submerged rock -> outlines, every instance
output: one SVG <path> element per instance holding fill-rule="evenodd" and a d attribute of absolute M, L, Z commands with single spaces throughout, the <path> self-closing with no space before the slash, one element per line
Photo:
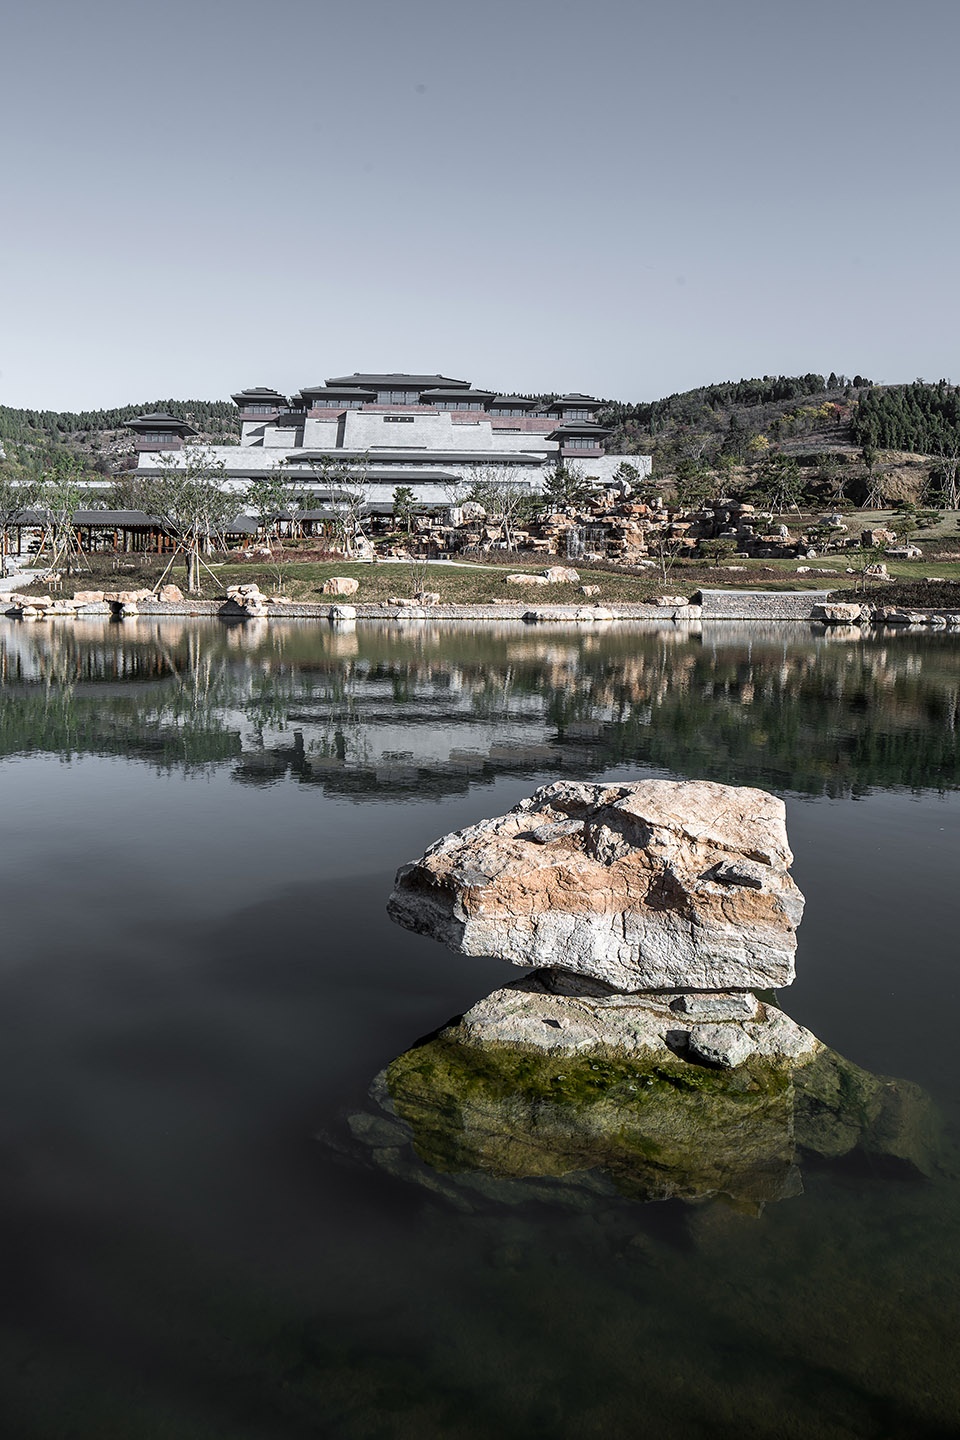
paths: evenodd
<path fill-rule="evenodd" d="M 396 921 L 466 954 L 498 956 L 537 971 L 486 996 L 437 1034 L 392 1062 L 372 1093 L 390 1118 L 389 1125 L 353 1116 L 350 1135 L 378 1165 L 468 1209 L 476 1197 L 518 1204 L 545 1198 L 544 1184 L 561 1180 L 563 1203 L 580 1204 L 592 1184 L 640 1199 L 724 1195 L 753 1206 L 798 1193 L 803 1155 L 835 1159 L 857 1149 L 928 1175 L 937 1165 L 941 1137 L 931 1105 L 919 1087 L 870 1075 L 844 1060 L 763 996 L 770 988 L 790 983 L 803 898 L 791 879 L 783 802 L 764 792 L 709 783 L 654 781 L 608 786 L 562 782 L 543 787 L 509 813 L 445 837 L 400 871 L 387 909 Z M 408 1144 L 398 1139 L 397 1124 L 407 1125 Z"/>
<path fill-rule="evenodd" d="M 546 966 L 592 977 L 628 992 L 653 989 L 716 990 L 780 987 L 794 980 L 795 930 L 802 916 L 803 898 L 787 871 L 793 859 L 786 838 L 784 802 L 762 791 L 703 782 L 649 781 L 609 786 L 560 782 L 543 787 L 509 813 L 446 836 L 399 872 L 388 907 L 391 918 L 464 954 L 499 956 L 521 966 Z"/>
<path fill-rule="evenodd" d="M 440 1033 L 398 1057 L 371 1086 L 371 1108 L 348 1117 L 350 1152 L 467 1210 L 477 1203 L 522 1204 L 534 1199 L 568 1206 L 604 1187 L 634 1200 L 726 1198 L 755 1207 L 801 1193 L 803 1165 L 814 1158 L 831 1161 L 856 1153 L 893 1165 L 895 1173 L 932 1176 L 947 1156 L 936 1111 L 919 1086 L 870 1074 L 820 1044 L 796 1061 L 773 1062 L 752 1056 L 733 1073 L 686 1062 L 674 1056 L 535 1052 L 525 1046 L 477 1045 L 456 1021 Z"/>

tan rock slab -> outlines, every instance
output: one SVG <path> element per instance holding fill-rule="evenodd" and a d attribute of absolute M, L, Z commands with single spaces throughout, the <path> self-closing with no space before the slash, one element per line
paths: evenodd
<path fill-rule="evenodd" d="M 803 898 L 787 871 L 793 858 L 786 838 L 784 802 L 760 790 L 712 783 L 651 780 L 611 786 L 559 782 L 543 787 L 509 813 L 441 838 L 418 860 L 401 868 L 387 909 L 394 920 L 465 954 L 498 956 L 519 966 L 543 966 L 592 977 L 627 992 L 652 989 L 715 990 L 779 987 L 791 984 Z"/>

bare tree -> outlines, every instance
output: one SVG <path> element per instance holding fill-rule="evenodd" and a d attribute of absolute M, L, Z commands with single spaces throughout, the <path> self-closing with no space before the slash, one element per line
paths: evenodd
<path fill-rule="evenodd" d="M 461 476 L 454 476 L 441 482 L 440 487 L 442 489 L 449 507 L 453 508 L 461 506 L 469 497 L 472 486 L 472 481 Z"/>
<path fill-rule="evenodd" d="M 658 567 L 662 583 L 666 587 L 671 572 L 677 561 L 687 548 L 685 542 L 681 537 L 671 536 L 667 533 L 667 529 L 665 525 L 657 534 L 650 548 Z"/>
<path fill-rule="evenodd" d="M 8 531 L 22 513 L 35 507 L 39 499 L 41 483 L 37 476 L 29 474 L 13 460 L 5 459 L 0 462 L 0 573 L 5 573 L 8 548 Z"/>
<path fill-rule="evenodd" d="M 960 437 L 950 435 L 940 439 L 935 450 L 939 460 L 937 467 L 938 497 L 943 509 L 950 510 L 960 509 Z"/>
<path fill-rule="evenodd" d="M 863 504 L 865 509 L 884 509 L 886 505 L 886 498 L 884 488 L 885 478 L 882 472 L 876 469 L 878 457 L 876 449 L 871 445 L 864 445 L 862 449 L 862 458 L 867 472 L 866 493 Z"/>
<path fill-rule="evenodd" d="M 209 450 L 200 446 L 189 446 L 183 452 L 159 456 L 159 469 L 144 476 L 142 492 L 145 507 L 175 539 L 176 546 L 171 563 L 182 552 L 185 561 L 188 594 L 199 594 L 200 588 L 201 554 L 209 549 L 215 540 L 222 544 L 225 529 L 236 514 L 239 502 L 236 494 L 226 489 L 226 465 Z"/>
<path fill-rule="evenodd" d="M 278 590 L 282 590 L 284 585 L 286 556 L 283 543 L 282 527 L 277 523 L 285 513 L 294 516 L 299 500 L 290 492 L 282 460 L 275 464 L 265 477 L 254 481 L 246 494 L 245 503 L 257 519 L 259 528 L 270 551 Z"/>
<path fill-rule="evenodd" d="M 515 549 L 515 529 L 524 518 L 532 513 L 540 498 L 527 483 L 516 479 L 512 471 L 507 467 L 476 466 L 474 470 L 472 482 L 467 498 L 481 506 L 486 512 L 488 518 L 501 526 L 504 542 L 508 550 Z"/>
<path fill-rule="evenodd" d="M 367 456 L 363 455 L 352 461 L 340 460 L 324 462 L 319 473 L 329 487 L 329 498 L 326 502 L 331 510 L 336 538 L 347 557 L 352 558 L 360 550 L 368 550 L 370 545 L 363 528 L 363 521 L 368 508 L 365 491 L 367 471 Z"/>
<path fill-rule="evenodd" d="M 73 521 L 74 513 L 79 509 L 83 493 L 81 483 L 85 473 L 82 463 L 73 457 L 62 457 L 41 475 L 39 497 L 43 508 L 48 512 L 52 533 L 50 570 L 56 570 L 59 565 L 65 565 L 68 576 L 86 565 Z"/>

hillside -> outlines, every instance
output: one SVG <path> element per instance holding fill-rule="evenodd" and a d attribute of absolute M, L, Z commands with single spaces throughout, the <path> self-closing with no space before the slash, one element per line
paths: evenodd
<path fill-rule="evenodd" d="M 610 452 L 653 454 L 655 485 L 685 505 L 718 495 L 816 507 L 863 504 L 875 509 L 898 502 L 960 509 L 960 389 L 944 380 L 879 387 L 866 377 L 811 373 L 797 376 L 767 376 L 714 383 L 650 401 L 606 403 L 598 418 L 612 429 L 606 444 Z M 133 442 L 124 422 L 148 410 L 166 410 L 196 426 L 203 441 L 234 444 L 239 438 L 239 415 L 232 402 L 164 399 L 110 409 L 79 412 L 44 411 L 0 406 L 0 441 L 9 457 L 33 468 L 48 464 L 59 454 L 77 455 L 92 473 L 122 473 L 134 460 Z"/>
<path fill-rule="evenodd" d="M 958 471 L 960 467 L 960 391 L 945 380 L 879 387 L 863 376 L 807 374 L 800 376 L 770 376 L 714 384 L 635 405 L 612 403 L 598 417 L 613 428 L 607 443 L 612 452 L 653 454 L 656 481 L 683 502 L 693 503 L 718 494 L 813 506 L 919 504 L 958 509 Z"/>
<path fill-rule="evenodd" d="M 76 455 L 98 473 L 107 474 L 122 470 L 134 454 L 132 434 L 123 427 L 125 422 L 143 413 L 165 411 L 194 425 L 203 440 L 218 444 L 229 444 L 239 441 L 239 418 L 236 406 L 231 401 L 215 401 L 162 399 L 109 409 L 78 412 L 61 412 L 0 406 L 0 442 L 7 455 L 24 463 L 48 463 L 63 451 Z"/>

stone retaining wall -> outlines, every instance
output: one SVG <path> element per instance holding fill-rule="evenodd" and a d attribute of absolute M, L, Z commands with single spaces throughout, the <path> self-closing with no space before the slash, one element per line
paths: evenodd
<path fill-rule="evenodd" d="M 813 610 L 824 603 L 829 592 L 818 590 L 793 592 L 733 591 L 703 590 L 694 599 L 700 603 L 677 607 L 645 604 L 601 605 L 533 605 L 528 601 L 519 603 L 404 607 L 368 603 L 352 605 L 344 601 L 278 604 L 266 604 L 262 615 L 271 620 L 331 621 L 335 609 L 349 611 L 340 619 L 351 623 L 350 610 L 358 621 L 444 622 L 461 621 L 548 623 L 642 621 L 654 624 L 705 622 L 818 622 Z M 247 617 L 236 605 L 227 609 L 223 600 L 186 599 L 180 602 L 139 601 L 135 613 L 143 617 L 203 617 L 244 622 Z M 115 611 L 109 603 L 83 605 L 78 617 L 109 616 Z M 929 611 L 929 615 L 947 616 L 948 625 L 957 612 Z"/>
<path fill-rule="evenodd" d="M 348 599 L 314 603 L 266 604 L 264 614 L 269 619 L 328 620 L 333 609 L 349 607 L 355 611 L 357 620 L 441 621 L 445 620 L 520 621 L 534 613 L 542 620 L 570 621 L 575 618 L 586 619 L 594 609 L 597 619 L 633 620 L 638 619 L 666 622 L 698 619 L 700 614 L 692 607 L 665 607 L 653 605 L 633 604 L 614 606 L 532 605 L 528 602 L 490 605 L 444 605 L 420 607 L 399 607 L 382 604 L 354 604 Z M 173 603 L 139 602 L 137 609 L 140 616 L 221 616 L 223 601 L 185 600 Z M 237 610 L 231 615 L 224 612 L 223 619 L 243 619 Z M 103 606 L 102 613 L 108 613 L 110 607 Z"/>
<path fill-rule="evenodd" d="M 694 599 L 700 603 L 703 620 L 792 620 L 808 621 L 812 619 L 814 607 L 823 604 L 830 592 L 823 590 L 783 592 L 741 590 L 737 591 L 703 590 Z"/>

